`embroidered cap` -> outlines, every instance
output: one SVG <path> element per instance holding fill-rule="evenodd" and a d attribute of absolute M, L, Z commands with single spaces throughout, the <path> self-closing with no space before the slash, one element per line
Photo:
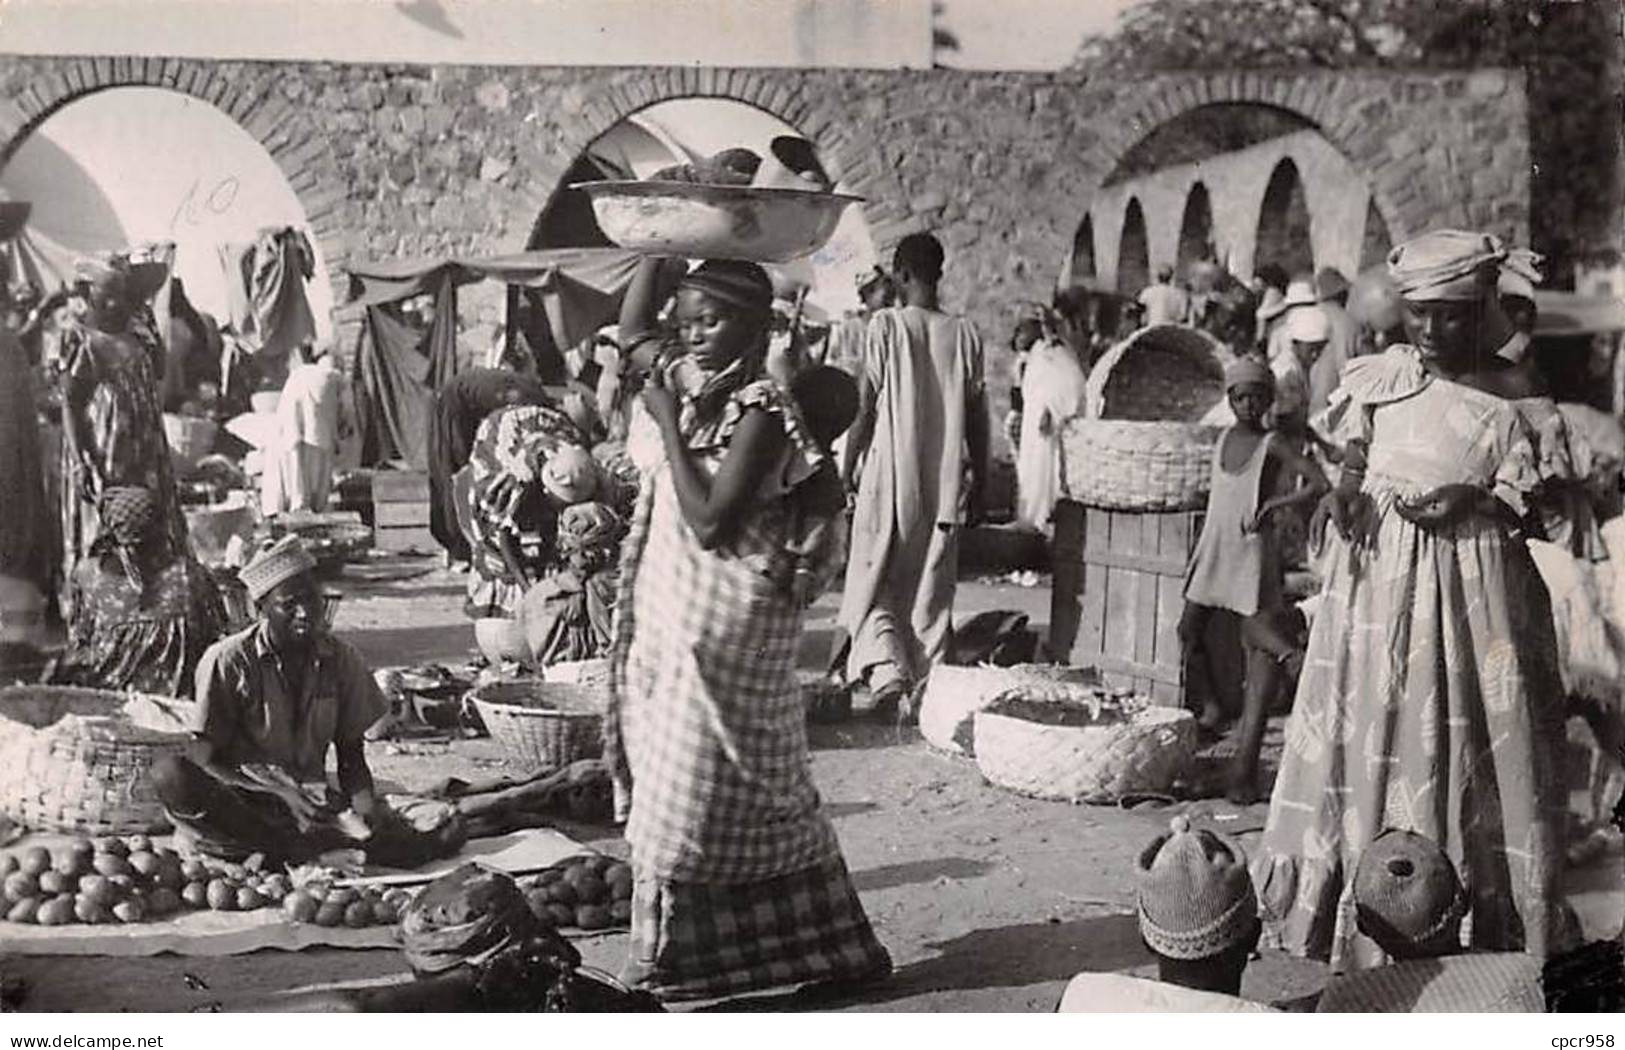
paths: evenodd
<path fill-rule="evenodd" d="M 315 572 L 317 562 L 297 535 L 288 535 L 260 552 L 240 570 L 239 575 L 248 590 L 251 600 L 258 602 L 283 582 L 303 574 Z"/>
<path fill-rule="evenodd" d="M 1192 960 L 1213 957 L 1238 944 L 1251 933 L 1258 918 L 1257 900 L 1242 849 L 1233 840 L 1207 830 L 1192 830 L 1187 816 L 1177 816 L 1171 821 L 1169 833 L 1154 840 L 1139 856 L 1138 918 L 1141 934 L 1151 950 L 1166 958 Z"/>

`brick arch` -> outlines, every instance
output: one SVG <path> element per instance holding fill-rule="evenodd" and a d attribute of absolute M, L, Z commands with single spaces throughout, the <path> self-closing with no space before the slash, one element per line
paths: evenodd
<path fill-rule="evenodd" d="M 200 60 L 127 57 L 62 59 L 49 71 L 30 78 L 22 90 L 0 100 L 0 169 L 26 138 L 62 107 L 101 91 L 123 87 L 152 87 L 170 90 L 206 102 L 230 117 L 264 148 L 283 173 L 303 209 L 312 235 L 321 246 L 336 304 L 346 300 L 346 271 L 351 255 L 345 218 L 346 186 L 325 138 L 301 119 L 298 110 L 272 96 L 275 72 L 228 75 L 220 63 Z"/>
<path fill-rule="evenodd" d="M 1389 151 L 1389 134 L 1402 128 L 1404 118 L 1387 106 L 1382 95 L 1362 95 L 1358 78 L 1347 75 L 1248 72 L 1174 75 L 1148 84 L 1145 91 L 1131 92 L 1097 121 L 1104 132 L 1088 155 L 1087 169 L 1099 173 L 1087 196 L 1091 198 L 1131 148 L 1158 127 L 1187 112 L 1208 105 L 1249 104 L 1283 110 L 1305 119 L 1351 163 L 1371 188 L 1373 201 L 1396 239 L 1403 239 L 1441 221 L 1435 205 L 1408 183 L 1416 171 Z"/>
<path fill-rule="evenodd" d="M 909 228 L 903 186 L 869 149 L 860 149 L 857 140 L 847 131 L 852 115 L 835 97 L 817 97 L 780 72 L 704 67 L 676 67 L 629 72 L 593 95 L 567 125 L 562 139 L 548 150 L 546 164 L 537 173 L 539 185 L 552 187 L 545 198 L 527 200 L 526 206 L 533 209 L 527 220 L 512 227 L 525 230 L 527 242 L 535 237 L 542 217 L 564 187 L 562 182 L 567 171 L 592 143 L 625 119 L 662 102 L 700 98 L 733 101 L 756 108 L 780 120 L 814 143 L 824 161 L 838 171 L 844 191 L 865 198 L 860 205 L 878 253 L 885 253 Z"/>

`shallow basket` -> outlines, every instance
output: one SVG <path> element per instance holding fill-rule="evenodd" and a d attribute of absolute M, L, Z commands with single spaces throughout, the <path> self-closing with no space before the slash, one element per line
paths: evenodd
<path fill-rule="evenodd" d="M 1024 686 L 1039 693 L 1048 688 L 1099 683 L 1098 673 L 1092 669 L 1040 664 L 1024 664 L 1011 667 L 937 665 L 930 673 L 922 696 L 918 725 L 922 736 L 933 748 L 953 754 L 970 755 L 975 754 L 974 715 L 1016 686 Z"/>
<path fill-rule="evenodd" d="M 490 683 L 473 689 L 468 696 L 487 731 L 512 763 L 530 772 L 544 772 L 561 769 L 578 760 L 598 757 L 602 750 L 601 734 L 608 690 L 599 687 L 534 679 Z"/>
<path fill-rule="evenodd" d="M 182 731 L 185 722 L 180 703 L 162 698 L 92 689 L 30 685 L 0 689 L 0 812 L 28 828 L 47 831 L 99 835 L 163 832 L 169 825 L 152 780 L 151 767 L 161 757 L 182 754 L 190 738 Z"/>
<path fill-rule="evenodd" d="M 1191 768 L 1197 741 L 1197 726 L 1192 712 L 1168 707 L 1144 706 L 1119 719 L 1083 726 L 1051 725 L 985 709 L 975 715 L 976 762 L 988 782 L 1026 796 L 1075 802 L 1110 803 L 1134 793 L 1167 793 L 1177 778 Z"/>
<path fill-rule="evenodd" d="M 1169 324 L 1142 328 L 1108 350 L 1092 367 L 1086 385 L 1086 413 L 1090 418 L 1155 422 L 1198 422 L 1225 398 L 1223 368 L 1229 352 L 1214 336 L 1190 326 Z"/>
<path fill-rule="evenodd" d="M 1203 508 L 1210 488 L 1212 452 L 1222 428 L 1202 424 L 1107 420 L 1077 417 L 1064 424 L 1061 437 L 1063 488 L 1068 498 L 1092 506 L 1114 510 L 1169 511 Z"/>

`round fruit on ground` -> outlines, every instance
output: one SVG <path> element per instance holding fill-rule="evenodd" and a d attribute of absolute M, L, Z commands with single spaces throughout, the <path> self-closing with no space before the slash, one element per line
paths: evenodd
<path fill-rule="evenodd" d="M 181 892 L 181 897 L 184 903 L 193 908 L 204 908 L 208 906 L 207 884 L 200 881 L 193 881 L 185 884 Z"/>
<path fill-rule="evenodd" d="M 602 876 L 617 863 L 614 858 L 606 855 L 599 855 L 590 859 L 587 866 L 596 874 Z"/>
<path fill-rule="evenodd" d="M 535 918 L 551 923 L 548 910 L 550 900 L 546 888 L 536 887 L 529 890 L 525 895 L 527 904 Z"/>
<path fill-rule="evenodd" d="M 387 900 L 380 900 L 372 905 L 374 923 L 378 925 L 392 925 L 399 921 L 399 913 L 394 904 Z"/>
<path fill-rule="evenodd" d="M 336 887 L 329 890 L 324 899 L 324 903 L 345 907 L 361 899 L 358 891 L 351 887 Z"/>
<path fill-rule="evenodd" d="M 95 840 L 94 845 L 96 853 L 120 856 L 128 855 L 129 849 L 123 839 L 115 837 L 103 837 Z"/>
<path fill-rule="evenodd" d="M 98 873 L 106 876 L 125 875 L 130 874 L 132 869 L 126 857 L 103 852 L 97 855 L 93 861 L 94 870 Z"/>
<path fill-rule="evenodd" d="M 183 861 L 181 868 L 182 874 L 187 882 L 201 881 L 206 883 L 212 876 L 210 869 L 203 861 L 194 858 Z"/>
<path fill-rule="evenodd" d="M 156 875 L 161 863 L 157 855 L 149 851 L 133 851 L 127 859 L 129 865 L 133 872 L 140 876 L 150 878 Z"/>
<path fill-rule="evenodd" d="M 52 867 L 52 859 L 48 851 L 41 847 L 31 847 L 21 856 L 19 870 L 24 873 L 36 877 Z"/>
<path fill-rule="evenodd" d="M 247 877 L 247 871 L 241 864 L 228 864 L 221 869 L 219 874 L 226 879 L 235 883 L 240 883 Z"/>
<path fill-rule="evenodd" d="M 81 896 L 72 899 L 73 915 L 81 922 L 87 924 L 103 924 L 112 921 L 111 913 L 106 904 Z"/>
<path fill-rule="evenodd" d="M 115 875 L 107 877 L 107 881 L 112 887 L 115 899 L 123 899 L 131 894 L 135 887 L 135 880 L 133 876 L 127 875 Z"/>
<path fill-rule="evenodd" d="M 625 923 L 631 920 L 631 902 L 627 900 L 617 900 L 610 907 L 611 918 L 618 923 Z"/>
<path fill-rule="evenodd" d="M 553 926 L 561 928 L 575 926 L 575 909 L 569 905 L 554 902 L 546 906 Z"/>
<path fill-rule="evenodd" d="M 346 906 L 333 904 L 323 903 L 318 909 L 314 918 L 315 925 L 326 927 L 336 927 L 342 925 L 346 911 Z"/>
<path fill-rule="evenodd" d="M 37 920 L 37 916 L 41 903 L 37 898 L 27 898 L 12 904 L 5 915 L 7 921 L 15 923 L 34 924 Z"/>
<path fill-rule="evenodd" d="M 265 906 L 266 900 L 255 888 L 246 886 L 236 890 L 236 906 L 239 911 L 252 911 Z"/>
<path fill-rule="evenodd" d="M 363 899 L 357 899 L 348 905 L 344 912 L 344 925 L 351 928 L 364 928 L 373 924 L 374 911 L 370 903 Z"/>
<path fill-rule="evenodd" d="M 553 902 L 573 906 L 580 903 L 580 897 L 574 885 L 566 879 L 553 883 L 547 888 L 550 898 Z"/>
<path fill-rule="evenodd" d="M 39 889 L 42 894 L 53 896 L 76 892 L 78 879 L 71 879 L 54 870 L 48 870 L 40 875 L 37 880 Z"/>
<path fill-rule="evenodd" d="M 69 924 L 75 920 L 75 901 L 70 898 L 55 898 L 39 904 L 35 919 L 39 925 L 56 926 Z"/>
<path fill-rule="evenodd" d="M 601 904 L 607 902 L 609 898 L 609 887 L 595 874 L 584 871 L 578 871 L 572 882 L 578 896 L 579 902 L 583 904 Z"/>
<path fill-rule="evenodd" d="M 153 847 L 151 840 L 146 834 L 134 834 L 123 839 L 130 854 L 152 851 Z"/>
<path fill-rule="evenodd" d="M 53 870 L 67 876 L 76 878 L 91 873 L 93 869 L 93 854 L 74 850 L 66 850 L 61 852 L 56 856 Z"/>
<path fill-rule="evenodd" d="M 314 922 L 320 906 L 316 900 L 303 892 L 295 891 L 283 899 L 282 908 L 284 915 L 295 922 L 306 923 Z"/>
<path fill-rule="evenodd" d="M 222 911 L 229 911 L 235 909 L 237 898 L 235 887 L 225 879 L 217 878 L 209 883 L 206 890 L 208 906 L 213 910 Z"/>
<path fill-rule="evenodd" d="M 178 892 L 187 882 L 179 862 L 168 858 L 161 858 L 158 869 L 153 878 L 153 883 L 158 886 Z"/>
<path fill-rule="evenodd" d="M 596 905 L 584 905 L 576 909 L 576 925 L 585 930 L 596 930 L 604 928 L 610 924 L 610 914 L 607 908 Z"/>
<path fill-rule="evenodd" d="M 14 902 L 36 897 L 40 895 L 37 875 L 22 871 L 16 871 L 6 876 L 2 888 L 7 899 Z"/>
<path fill-rule="evenodd" d="M 146 906 L 149 914 L 156 918 L 171 915 L 181 908 L 181 900 L 179 894 L 174 890 L 163 886 L 152 891 L 146 898 Z"/>
<path fill-rule="evenodd" d="M 535 882 L 539 885 L 546 885 L 563 878 L 564 872 L 559 869 L 553 868 L 549 868 L 539 872 L 535 878 Z"/>
<path fill-rule="evenodd" d="M 131 899 L 118 903 L 112 910 L 113 917 L 123 923 L 135 923 L 143 921 L 146 916 L 146 911 L 140 900 Z"/>
<path fill-rule="evenodd" d="M 8 876 L 19 869 L 20 863 L 18 859 L 14 854 L 8 853 L 0 854 L 0 878 Z"/>

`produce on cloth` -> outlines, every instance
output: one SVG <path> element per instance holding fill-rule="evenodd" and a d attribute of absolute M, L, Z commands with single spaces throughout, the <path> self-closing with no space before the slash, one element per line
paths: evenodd
<path fill-rule="evenodd" d="M 606 856 L 591 856 L 572 860 L 519 882 L 533 914 L 542 922 L 556 929 L 575 928 L 587 931 L 595 931 L 626 926 L 631 916 L 632 874 L 629 865 Z"/>

